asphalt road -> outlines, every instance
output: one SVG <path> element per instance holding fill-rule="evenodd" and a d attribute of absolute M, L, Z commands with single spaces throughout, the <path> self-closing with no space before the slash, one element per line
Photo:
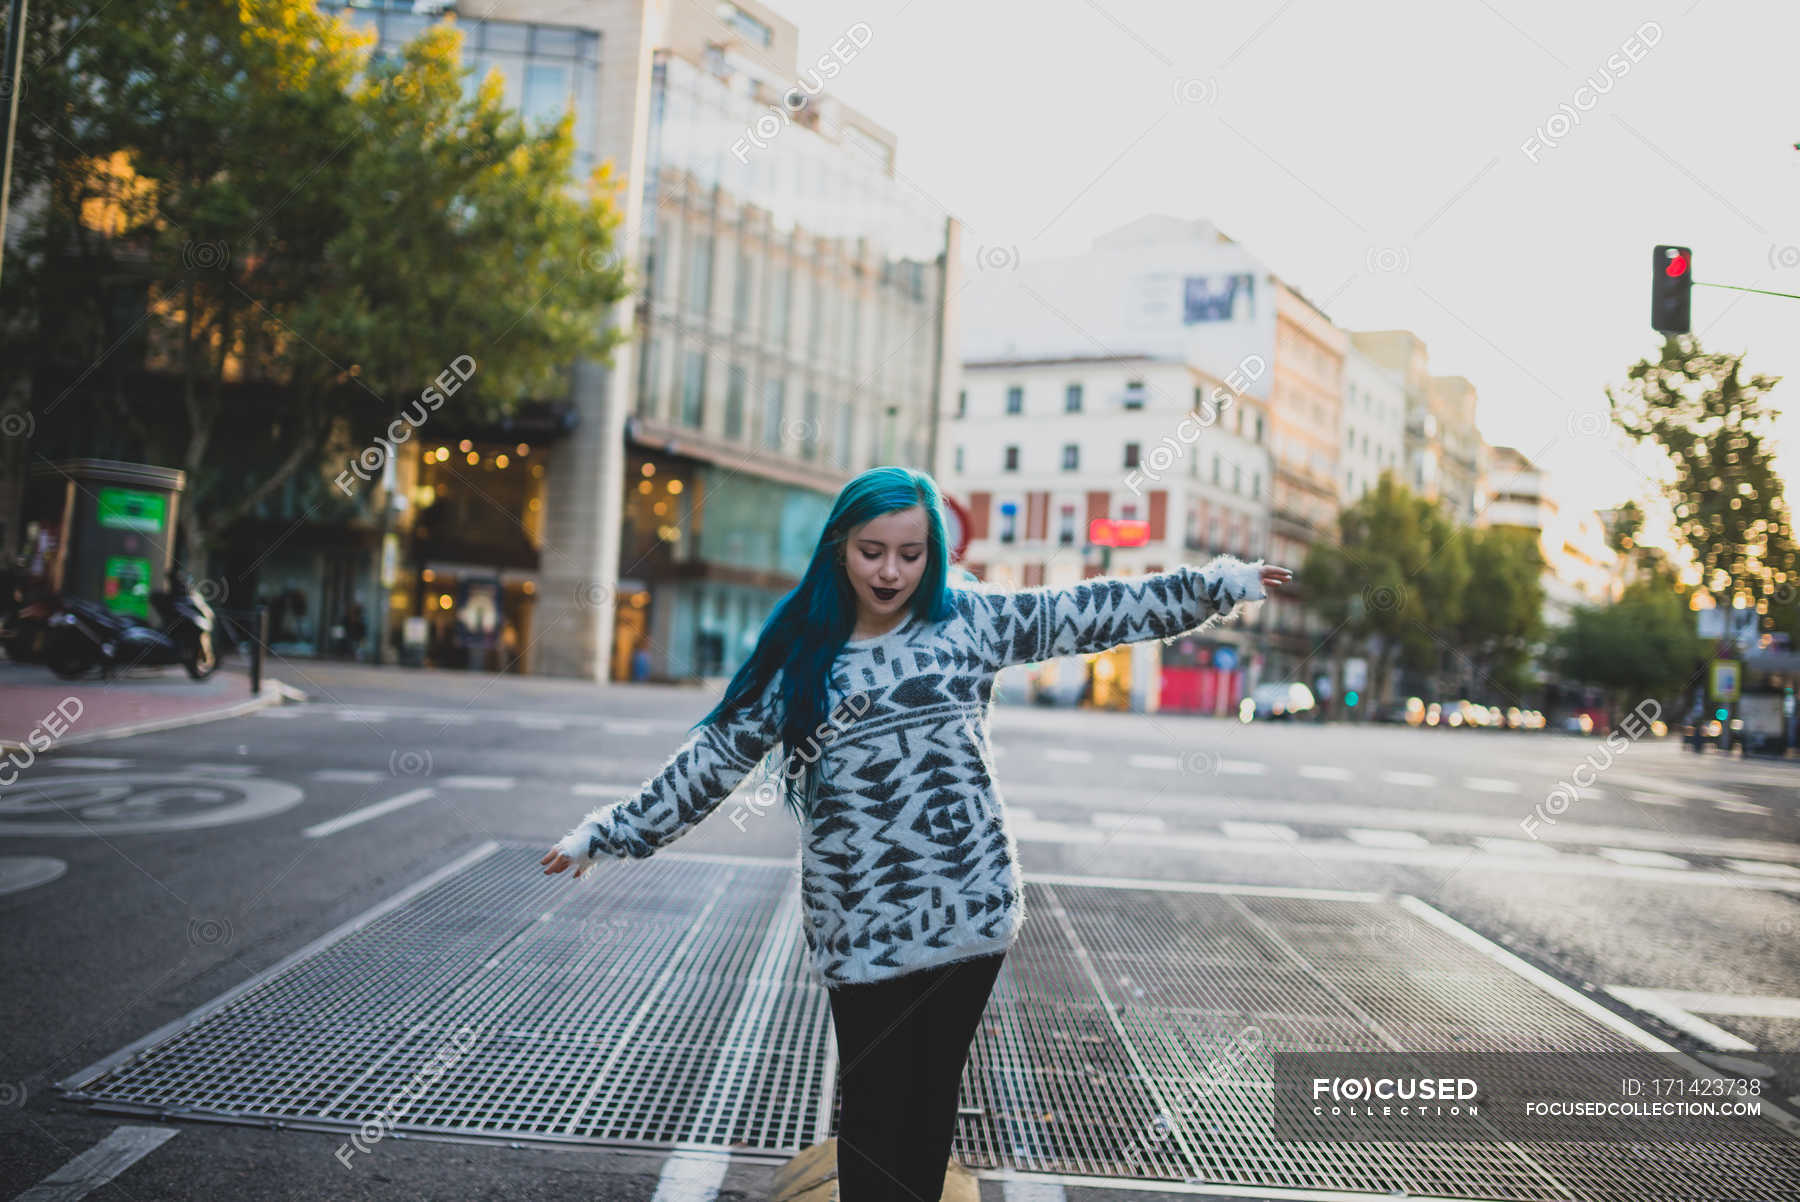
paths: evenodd
<path fill-rule="evenodd" d="M 661 766 L 716 697 L 706 690 L 651 686 L 603 688 L 560 681 L 306 664 L 304 679 L 281 673 L 315 698 L 261 715 L 86 745 L 44 758 L 0 802 L 0 858 L 44 857 L 65 867 L 54 879 L 2 895 L 6 1021 L 0 1025 L 0 1198 L 13 1198 L 125 1127 L 172 1130 L 98 1195 L 137 1198 L 653 1197 L 668 1168 L 660 1153 L 392 1142 L 354 1174 L 332 1161 L 333 1135 L 101 1115 L 62 1100 L 54 1083 L 235 986 L 488 839 L 555 842 L 590 808 L 625 795 Z M 1638 740 L 1611 751 L 1604 740 L 1545 733 L 1266 723 L 998 706 L 992 730 L 998 776 L 1028 879 L 1036 873 L 1383 891 L 1417 896 L 1672 1044 L 1744 1069 L 1800 1052 L 1800 767 L 1685 752 L 1672 740 Z M 779 807 L 738 825 L 718 813 L 679 841 L 680 851 L 782 857 L 795 850 L 793 823 Z M 770 1170 L 750 1164 L 729 1169 L 715 1197 L 765 1197 Z M 1778 1070 L 1769 1097 L 1800 1101 L 1800 1080 Z M 1012 1196 L 988 1180 L 986 1197 Z"/>

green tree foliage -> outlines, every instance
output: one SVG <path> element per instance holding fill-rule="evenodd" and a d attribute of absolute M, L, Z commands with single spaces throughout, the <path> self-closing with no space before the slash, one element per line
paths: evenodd
<path fill-rule="evenodd" d="M 1707 651 L 1707 642 L 1695 636 L 1693 617 L 1682 592 L 1666 577 L 1641 579 L 1630 584 L 1616 603 L 1603 606 L 1581 606 L 1573 610 L 1570 623 L 1555 634 L 1553 656 L 1559 671 L 1567 678 L 1609 690 L 1614 709 L 1629 708 L 1643 698 L 1672 699 L 1692 684 L 1693 666 Z"/>
<path fill-rule="evenodd" d="M 1388 700 L 1380 694 L 1395 663 L 1415 668 L 1434 668 L 1463 618 L 1466 588 L 1470 573 L 1467 542 L 1435 505 L 1404 487 L 1386 470 L 1375 487 L 1339 513 L 1339 542 L 1312 544 L 1302 570 L 1308 604 L 1356 647 L 1377 639 L 1370 678 L 1376 706 Z"/>
<path fill-rule="evenodd" d="M 190 555 L 298 473 L 310 473 L 314 510 L 353 503 L 328 483 L 350 464 L 325 461 L 324 447 L 363 452 L 404 412 L 425 413 L 421 396 L 462 355 L 475 363 L 475 375 L 426 420 L 475 425 L 511 411 L 521 400 L 566 396 L 568 366 L 578 358 L 606 360 L 624 336 L 607 319 L 630 289 L 613 248 L 621 212 L 610 164 L 575 181 L 572 114 L 550 129 L 529 129 L 504 105 L 497 76 L 465 98 L 455 25 L 433 24 L 394 61 L 370 61 L 373 35 L 353 32 L 304 0 L 35 0 L 13 195 L 39 194 L 21 271 L 9 255 L 0 307 L 11 346 L 83 383 L 83 396 L 104 398 L 109 410 L 88 417 L 129 431 L 143 459 L 187 470 Z M 144 365 L 177 378 L 176 401 L 158 410 L 132 391 L 132 371 Z M 52 398 L 32 398 L 47 418 Z"/>
<path fill-rule="evenodd" d="M 1692 334 L 1667 337 L 1659 360 L 1641 360 L 1630 368 L 1623 395 L 1606 390 L 1616 421 L 1636 442 L 1653 441 L 1667 456 L 1674 472 L 1666 487 L 1679 535 L 1701 570 L 1701 585 L 1727 607 L 1738 597 L 1763 610 L 1762 628 L 1796 631 L 1795 590 L 1800 581 L 1800 563 L 1781 480 L 1774 468 L 1765 428 L 1774 415 L 1765 407 L 1764 396 L 1779 380 L 1744 372 L 1744 356 L 1704 352 Z"/>

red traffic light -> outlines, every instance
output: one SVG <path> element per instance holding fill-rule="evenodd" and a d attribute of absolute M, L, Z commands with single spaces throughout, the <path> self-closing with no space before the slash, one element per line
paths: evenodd
<path fill-rule="evenodd" d="M 1666 275 L 1670 277 L 1679 277 L 1685 275 L 1690 265 L 1690 258 L 1685 252 L 1673 250 L 1670 254 L 1664 270 Z"/>

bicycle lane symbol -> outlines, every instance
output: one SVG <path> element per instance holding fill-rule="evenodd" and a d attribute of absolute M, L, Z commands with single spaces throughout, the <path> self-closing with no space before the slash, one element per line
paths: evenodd
<path fill-rule="evenodd" d="M 121 834 L 175 831 L 253 821 L 290 809 L 305 798 L 302 789 L 286 782 L 243 778 L 218 778 L 177 773 L 110 773 L 98 776 L 25 777 L 0 794 L 0 836 L 63 836 L 96 833 Z"/>

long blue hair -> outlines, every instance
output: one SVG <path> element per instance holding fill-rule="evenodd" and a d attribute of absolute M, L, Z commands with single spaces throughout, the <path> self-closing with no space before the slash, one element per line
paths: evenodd
<path fill-rule="evenodd" d="M 913 617 L 938 622 L 951 615 L 949 554 L 941 493 L 929 473 L 897 466 L 878 466 L 857 475 L 839 492 L 800 584 L 782 597 L 761 629 L 754 650 L 731 678 L 723 699 L 690 732 L 759 699 L 777 671 L 781 671 L 781 788 L 786 803 L 804 829 L 810 823 L 816 797 L 821 755 L 815 733 L 827 719 L 829 669 L 855 627 L 856 599 L 843 561 L 851 531 L 872 519 L 901 510 L 922 506 L 928 530 L 925 569 L 908 607 Z"/>

